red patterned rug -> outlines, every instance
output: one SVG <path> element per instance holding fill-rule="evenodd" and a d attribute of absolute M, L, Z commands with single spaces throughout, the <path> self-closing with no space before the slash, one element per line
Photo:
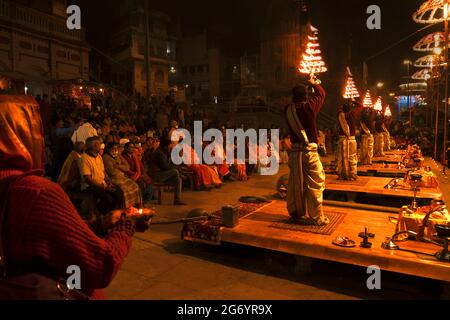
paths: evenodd
<path fill-rule="evenodd" d="M 324 235 L 332 235 L 337 228 L 343 221 L 347 213 L 334 211 L 333 212 L 329 211 L 325 211 L 325 215 L 330 219 L 330 223 L 325 226 L 320 226 L 300 225 L 295 223 L 291 220 L 285 218 L 281 221 L 276 222 L 268 226 L 272 228 L 282 229 L 286 230 L 310 233 Z"/>

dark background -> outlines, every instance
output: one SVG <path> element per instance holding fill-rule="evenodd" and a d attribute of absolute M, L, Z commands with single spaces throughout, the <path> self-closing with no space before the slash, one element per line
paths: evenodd
<path fill-rule="evenodd" d="M 342 72 L 346 65 L 350 65 L 357 75 L 361 75 L 363 61 L 425 26 L 413 22 L 412 15 L 424 1 L 416 0 L 306 0 L 311 21 L 320 31 L 320 42 L 323 49 L 323 54 L 331 73 Z M 150 0 L 150 7 L 169 14 L 175 28 L 183 34 L 193 33 L 208 28 L 222 34 L 224 44 L 237 55 L 258 53 L 260 27 L 268 13 L 267 8 L 271 0 L 164 0 Z M 385 82 L 387 88 L 395 90 L 407 72 L 402 62 L 406 59 L 416 59 L 421 55 L 411 51 L 412 45 L 433 29 L 429 29 L 414 36 L 380 55 L 367 61 L 369 68 L 369 86 L 381 80 Z M 106 46 L 104 35 L 114 22 L 109 20 L 108 12 L 121 1 L 97 1 L 79 0 L 75 2 L 82 7 L 83 23 L 87 28 L 89 42 L 99 49 Z M 367 16 L 366 12 L 368 5 L 380 5 L 382 13 L 382 30 L 368 30 L 366 26 Z M 349 48 L 351 48 L 351 61 L 349 61 Z"/>

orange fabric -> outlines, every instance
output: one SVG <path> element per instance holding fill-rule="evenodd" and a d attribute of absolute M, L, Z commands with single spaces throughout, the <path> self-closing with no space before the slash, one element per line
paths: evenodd
<path fill-rule="evenodd" d="M 18 170 L 23 172 L 27 172 L 33 170 L 42 170 L 44 165 L 44 137 L 39 105 L 32 97 L 26 96 L 0 95 L 0 169 Z"/>
<path fill-rule="evenodd" d="M 206 165 L 200 164 L 195 164 L 195 162 L 199 162 L 198 156 L 193 148 L 189 147 L 191 151 L 192 159 L 191 157 L 192 164 L 185 165 L 194 173 L 194 181 L 197 189 L 203 186 L 217 186 L 223 184 L 219 177 L 218 173 L 213 169 Z"/>
<path fill-rule="evenodd" d="M 230 173 L 230 171 L 228 165 L 225 163 L 221 164 L 218 164 L 217 167 L 219 174 L 222 177 L 224 177 Z"/>
<path fill-rule="evenodd" d="M 237 164 L 236 162 L 237 175 L 237 179 L 240 181 L 244 181 L 248 180 L 248 178 L 246 172 L 246 165 L 244 164 Z"/>

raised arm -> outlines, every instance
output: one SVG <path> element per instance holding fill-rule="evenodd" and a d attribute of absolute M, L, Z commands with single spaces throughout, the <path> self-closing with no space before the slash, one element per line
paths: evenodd
<path fill-rule="evenodd" d="M 309 99 L 309 103 L 312 109 L 315 114 L 318 114 L 323 106 L 325 100 L 326 94 L 325 90 L 323 88 L 320 84 L 313 84 L 314 92 L 315 92 L 313 98 Z"/>

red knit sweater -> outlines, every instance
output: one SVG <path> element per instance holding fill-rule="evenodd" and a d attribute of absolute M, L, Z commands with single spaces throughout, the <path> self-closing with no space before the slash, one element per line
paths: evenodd
<path fill-rule="evenodd" d="M 8 265 L 14 268 L 24 269 L 32 271 L 36 268 L 56 277 L 62 277 L 67 278 L 66 269 L 72 265 L 80 266 L 82 290 L 95 298 L 103 298 L 102 292 L 94 290 L 105 288 L 109 285 L 131 248 L 131 239 L 125 232 L 119 231 L 112 232 L 106 239 L 101 239 L 94 234 L 80 217 L 78 213 L 61 187 L 39 176 L 27 176 L 14 184 L 11 190 L 7 208 L 3 240 L 5 249 L 5 257 Z M 0 175 L 0 184 L 2 179 L 11 175 L 22 174 L 18 171 L 9 171 L 1 170 Z"/>

